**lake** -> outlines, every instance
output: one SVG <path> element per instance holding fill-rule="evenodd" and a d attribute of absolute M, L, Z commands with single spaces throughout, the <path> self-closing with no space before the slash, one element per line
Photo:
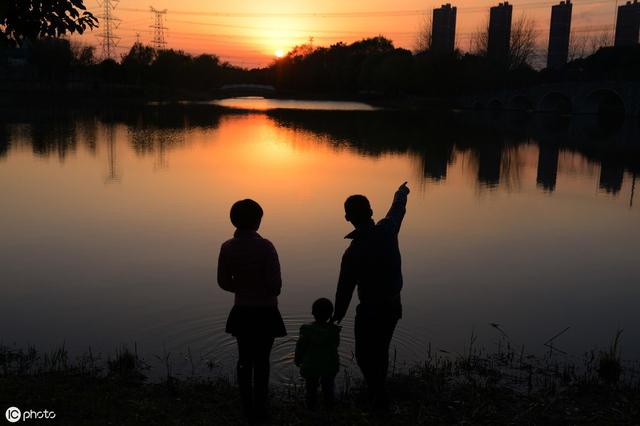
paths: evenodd
<path fill-rule="evenodd" d="M 277 340 L 272 356 L 274 381 L 287 382 L 295 378 L 292 354 L 299 325 L 310 320 L 311 303 L 318 297 L 333 297 L 349 225 L 344 219 L 343 200 L 358 192 L 370 197 L 376 220 L 385 214 L 397 186 L 407 180 L 412 191 L 400 237 L 405 285 L 403 292 L 404 315 L 391 342 L 398 368 L 425 358 L 427 349 L 456 354 L 468 350 L 471 333 L 479 337 L 476 345 L 491 350 L 507 336 L 512 345 L 532 353 L 546 352 L 548 339 L 570 326 L 552 345 L 576 358 L 588 350 L 607 348 L 618 329 L 622 329 L 622 358 L 640 359 L 640 201 L 635 193 L 640 170 L 640 131 L 637 119 L 616 123 L 599 123 L 596 118 L 386 111 L 355 103 L 306 102 L 241 99 L 208 104 L 152 105 L 136 108 L 69 109 L 55 106 L 28 111 L 5 111 L 0 120 L 0 286 L 0 337 L 3 344 L 47 350 L 64 345 L 74 354 L 90 349 L 106 357 L 122 344 L 133 347 L 149 362 L 161 366 L 167 358 L 179 373 L 193 364 L 202 372 L 208 360 L 228 375 L 236 358 L 235 341 L 223 331 L 234 297 L 218 288 L 216 281 L 217 256 L 221 243 L 234 234 L 227 215 L 233 201 L 253 197 L 266 211 L 259 233 L 276 244 L 282 268 L 284 289 L 278 301 L 290 336 Z M 352 327 L 354 302 L 343 324 L 341 355 L 344 366 L 354 372 Z"/>

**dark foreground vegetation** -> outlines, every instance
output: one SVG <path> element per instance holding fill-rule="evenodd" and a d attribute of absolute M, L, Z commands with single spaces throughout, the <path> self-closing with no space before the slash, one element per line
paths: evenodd
<path fill-rule="evenodd" d="M 424 361 L 400 372 L 394 370 L 388 383 L 392 401 L 390 411 L 382 412 L 368 406 L 360 382 L 341 372 L 337 404 L 331 409 L 307 410 L 304 406 L 304 391 L 301 385 L 272 385 L 271 423 L 287 425 L 302 424 L 621 424 L 638 424 L 640 420 L 640 377 L 637 362 L 620 362 L 616 342 L 606 351 L 589 353 L 579 359 L 563 356 L 551 347 L 547 356 L 535 357 L 509 347 L 508 343 L 491 354 L 472 349 L 463 355 L 427 353 Z M 112 357 L 102 361 L 89 353 L 72 360 L 64 349 L 42 355 L 33 349 L 24 350 L 2 347 L 0 351 L 0 400 L 4 407 L 15 406 L 23 409 L 54 410 L 58 422 L 67 424 L 243 424 L 238 391 L 232 380 L 225 377 L 209 378 L 188 375 L 179 379 L 168 373 L 162 380 L 148 381 L 149 367 L 133 350 L 121 349 Z"/>

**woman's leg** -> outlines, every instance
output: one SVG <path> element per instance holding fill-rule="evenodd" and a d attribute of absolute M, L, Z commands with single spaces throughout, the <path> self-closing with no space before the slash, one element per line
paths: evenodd
<path fill-rule="evenodd" d="M 237 336 L 238 352 L 237 375 L 240 390 L 242 406 L 245 414 L 249 414 L 253 408 L 253 346 L 252 338 L 245 336 Z"/>
<path fill-rule="evenodd" d="M 254 369 L 254 407 L 257 413 L 266 413 L 270 369 L 270 355 L 274 340 L 274 337 L 264 337 L 260 336 L 255 338 L 253 343 Z"/>

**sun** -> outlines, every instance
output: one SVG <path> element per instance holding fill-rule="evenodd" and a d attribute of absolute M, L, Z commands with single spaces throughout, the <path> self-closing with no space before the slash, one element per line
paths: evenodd
<path fill-rule="evenodd" d="M 280 49 L 276 49 L 274 53 L 277 58 L 281 58 L 285 56 L 285 54 L 284 50 Z"/>

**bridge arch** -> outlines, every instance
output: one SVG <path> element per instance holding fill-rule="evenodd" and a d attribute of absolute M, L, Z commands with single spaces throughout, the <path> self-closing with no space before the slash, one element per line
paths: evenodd
<path fill-rule="evenodd" d="M 547 112 L 567 114 L 571 113 L 573 110 L 573 106 L 570 98 L 562 93 L 560 92 L 550 92 L 543 96 L 538 106 L 538 111 L 543 112 Z"/>
<path fill-rule="evenodd" d="M 623 98 L 615 91 L 610 89 L 596 89 L 587 95 L 583 103 L 581 112 L 588 114 L 592 114 L 607 118 L 624 117 L 627 113 Z"/>
<path fill-rule="evenodd" d="M 526 112 L 534 110 L 534 106 L 532 101 L 527 96 L 523 95 L 516 95 L 509 100 L 508 109 L 514 111 L 526 111 Z"/>

